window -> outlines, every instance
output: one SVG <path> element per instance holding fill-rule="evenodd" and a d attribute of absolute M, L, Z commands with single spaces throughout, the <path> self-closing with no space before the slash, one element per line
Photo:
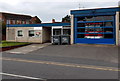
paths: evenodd
<path fill-rule="evenodd" d="M 85 38 L 85 35 L 83 34 L 77 34 L 77 38 Z"/>
<path fill-rule="evenodd" d="M 26 24 L 29 24 L 29 21 L 27 19 Z"/>
<path fill-rule="evenodd" d="M 105 21 L 109 20 L 113 20 L 113 16 L 103 16 L 104 20 Z"/>
<path fill-rule="evenodd" d="M 0 18 L 0 23 L 2 20 L 2 18 Z"/>
<path fill-rule="evenodd" d="M 25 24 L 25 22 L 26 21 L 22 20 L 22 24 Z"/>
<path fill-rule="evenodd" d="M 113 28 L 104 28 L 104 32 L 113 32 Z"/>
<path fill-rule="evenodd" d="M 96 21 L 104 21 L 103 16 L 95 16 L 94 19 Z"/>
<path fill-rule="evenodd" d="M 53 35 L 61 35 L 61 29 L 54 29 L 53 31 Z"/>
<path fill-rule="evenodd" d="M 10 24 L 10 20 L 7 20 L 7 24 Z"/>
<path fill-rule="evenodd" d="M 97 22 L 99 23 L 94 23 L 95 25 L 93 26 L 98 27 L 103 27 L 104 25 L 104 23 L 102 22 Z"/>
<path fill-rule="evenodd" d="M 113 38 L 113 34 L 104 34 L 104 38 L 110 39 Z"/>
<path fill-rule="evenodd" d="M 12 20 L 13 24 L 15 24 L 15 20 Z"/>
<path fill-rule="evenodd" d="M 103 30 L 102 28 L 101 28 L 95 28 L 94 31 L 99 33 L 104 31 Z"/>
<path fill-rule="evenodd" d="M 86 21 L 94 21 L 94 17 L 92 16 L 88 16 L 87 18 L 86 16 Z"/>
<path fill-rule="evenodd" d="M 98 22 L 96 23 L 87 23 L 86 22 L 85 27 L 103 27 L 104 24 L 102 22 Z"/>
<path fill-rule="evenodd" d="M 20 24 L 20 20 L 17 20 L 17 24 Z"/>
<path fill-rule="evenodd" d="M 63 31 L 63 35 L 70 35 L 70 29 L 64 29 Z"/>
<path fill-rule="evenodd" d="M 78 22 L 77 27 L 85 27 L 85 23 L 79 23 Z"/>
<path fill-rule="evenodd" d="M 78 27 L 77 32 L 85 32 L 85 28 L 79 28 Z"/>
<path fill-rule="evenodd" d="M 85 17 L 78 17 L 77 20 L 80 21 L 85 21 Z"/>
<path fill-rule="evenodd" d="M 94 28 L 86 28 L 85 31 L 89 33 L 94 32 Z"/>
<path fill-rule="evenodd" d="M 29 37 L 31 37 L 36 36 L 34 34 L 34 30 L 29 30 Z"/>
<path fill-rule="evenodd" d="M 22 37 L 23 35 L 23 31 L 22 30 L 18 30 L 17 35 L 18 37 Z"/>
<path fill-rule="evenodd" d="M 113 22 L 105 22 L 104 25 L 105 23 L 105 27 L 113 26 Z"/>

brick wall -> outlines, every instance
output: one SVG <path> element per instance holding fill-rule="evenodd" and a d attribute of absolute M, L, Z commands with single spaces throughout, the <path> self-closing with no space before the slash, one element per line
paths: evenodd
<path fill-rule="evenodd" d="M 9 41 L 20 42 L 29 42 L 38 43 L 42 43 L 42 35 L 39 37 L 29 37 L 28 32 L 30 30 L 34 30 L 34 28 L 32 27 L 11 27 L 8 29 L 7 27 L 7 39 L 5 40 Z M 22 30 L 23 32 L 23 37 L 19 37 L 17 36 L 17 32 L 18 30 Z M 42 32 L 42 30 L 39 30 L 39 32 Z"/>
<path fill-rule="evenodd" d="M 11 41 L 15 40 L 15 29 L 11 28 L 9 28 L 9 30 L 8 28 L 6 32 L 7 38 L 6 40 L 13 40 Z"/>

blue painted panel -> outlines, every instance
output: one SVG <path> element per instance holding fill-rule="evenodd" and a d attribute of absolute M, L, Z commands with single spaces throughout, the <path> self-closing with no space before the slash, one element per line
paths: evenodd
<path fill-rule="evenodd" d="M 103 13 L 96 13 L 92 14 L 94 13 L 88 13 L 82 14 L 78 13 L 80 14 L 74 14 L 74 17 L 83 16 L 100 16 L 111 15 L 115 15 L 117 13 L 113 12 L 108 12 L 110 13 L 105 12 Z"/>
<path fill-rule="evenodd" d="M 86 14 L 91 13 L 100 13 L 104 12 L 102 13 L 109 12 L 113 12 L 120 11 L 119 7 L 114 7 L 116 8 L 107 8 L 95 9 L 91 9 L 79 10 L 71 10 L 71 14 L 75 15 L 76 14 L 83 14 L 88 13 Z"/>
<path fill-rule="evenodd" d="M 113 37 L 115 41 L 116 44 L 116 17 L 114 16 L 113 28 L 114 33 L 113 31 Z"/>
<path fill-rule="evenodd" d="M 23 24 L 11 25 L 7 25 L 7 27 L 45 27 L 58 26 L 70 26 L 70 23 L 43 23 L 41 24 Z"/>
<path fill-rule="evenodd" d="M 74 18 L 74 43 L 75 43 L 77 39 L 76 40 L 77 36 L 77 18 Z"/>
<path fill-rule="evenodd" d="M 102 22 L 113 22 L 113 20 L 108 20 L 106 21 L 78 21 L 78 23 L 96 23 L 99 22 L 97 23 Z"/>
<path fill-rule="evenodd" d="M 85 39 L 77 38 L 76 42 L 74 43 L 78 43 L 91 44 L 115 44 L 115 43 L 114 39 Z"/>
<path fill-rule="evenodd" d="M 95 32 L 91 33 L 85 32 L 77 32 L 77 34 L 115 34 L 112 32 L 101 32 L 97 33 Z"/>
<path fill-rule="evenodd" d="M 113 26 L 107 26 L 109 27 L 105 26 L 107 27 L 102 26 L 104 27 L 88 27 L 91 28 L 113 28 Z M 87 27 L 77 27 L 78 29 L 83 28 L 89 28 Z"/>

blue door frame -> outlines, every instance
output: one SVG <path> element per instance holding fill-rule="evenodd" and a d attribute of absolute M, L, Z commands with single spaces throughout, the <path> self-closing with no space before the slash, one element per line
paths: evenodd
<path fill-rule="evenodd" d="M 77 32 L 77 24 L 78 22 L 77 21 L 77 17 L 79 16 L 75 17 L 74 18 L 74 43 L 76 44 L 77 43 L 90 44 L 116 44 L 116 34 L 115 21 L 115 14 L 114 12 L 114 16 L 112 12 L 113 20 L 112 19 L 113 23 L 113 38 L 109 39 L 105 38 L 98 39 L 94 39 L 82 38 L 77 38 L 77 34 L 78 36 L 79 32 Z M 106 15 L 108 15 L 107 13 Z M 84 21 L 83 23 L 85 23 Z M 105 16 L 105 13 L 104 14 Z M 93 16 L 94 16 L 94 15 L 93 14 Z M 102 20 L 102 22 L 103 22 L 103 21 Z M 84 33 L 83 32 L 83 34 L 84 34 Z"/>

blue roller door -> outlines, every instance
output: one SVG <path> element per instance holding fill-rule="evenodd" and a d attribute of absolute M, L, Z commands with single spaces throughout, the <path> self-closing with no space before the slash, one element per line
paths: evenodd
<path fill-rule="evenodd" d="M 82 15 L 75 16 L 74 21 L 74 43 L 81 43 L 96 44 L 113 44 L 117 43 L 115 41 L 116 37 L 115 28 L 115 13 L 109 14 L 111 13 L 107 14 L 103 13 L 103 16 L 100 12 L 100 14 L 95 14 L 95 13 L 93 14 Z"/>

